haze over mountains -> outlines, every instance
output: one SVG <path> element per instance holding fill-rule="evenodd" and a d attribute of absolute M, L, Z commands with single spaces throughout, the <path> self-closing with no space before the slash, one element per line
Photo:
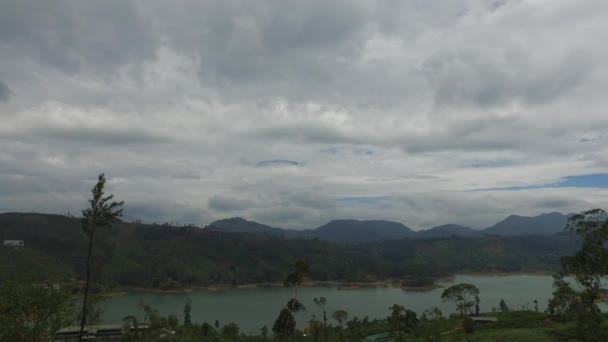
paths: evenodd
<path fill-rule="evenodd" d="M 512 215 L 492 226 L 479 230 L 455 224 L 447 224 L 434 227 L 425 230 L 415 231 L 401 223 L 383 220 L 359 220 L 349 219 L 333 220 L 315 229 L 301 230 L 286 229 L 273 227 L 238 217 L 219 220 L 209 224 L 208 229 L 229 233 L 242 233 L 261 234 L 286 238 L 317 238 L 321 240 L 351 244 L 379 241 L 394 240 L 406 238 L 438 238 L 455 236 L 466 238 L 479 237 L 485 235 L 514 236 L 523 235 L 549 235 L 562 232 L 566 226 L 569 215 L 554 212 L 531 217 Z"/>

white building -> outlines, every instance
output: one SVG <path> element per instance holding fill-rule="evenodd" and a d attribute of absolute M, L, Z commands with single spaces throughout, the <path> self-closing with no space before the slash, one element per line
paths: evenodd
<path fill-rule="evenodd" d="M 4 240 L 3 245 L 5 247 L 16 248 L 20 247 L 24 247 L 24 241 L 22 240 Z"/>

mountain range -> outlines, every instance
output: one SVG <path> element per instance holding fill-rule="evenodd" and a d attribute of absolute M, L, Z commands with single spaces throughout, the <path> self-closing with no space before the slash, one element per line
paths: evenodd
<path fill-rule="evenodd" d="M 399 223 L 387 221 L 334 220 L 316 229 L 304 231 L 276 228 L 238 218 L 217 221 L 205 229 L 194 226 L 175 226 L 122 221 L 101 229 L 96 233 L 93 255 L 96 270 L 92 281 L 107 289 L 124 286 L 168 289 L 215 284 L 239 284 L 281 282 L 292 269 L 295 260 L 304 259 L 310 266 L 310 279 L 317 281 L 331 281 L 370 282 L 389 279 L 402 279 L 407 276 L 440 277 L 460 272 L 493 272 L 555 271 L 559 268 L 560 256 L 574 254 L 582 244 L 575 234 L 501 236 L 456 225 L 446 225 L 423 231 L 416 232 Z M 88 242 L 79 218 L 63 215 L 24 213 L 0 213 L 0 240 L 23 240 L 25 247 L 11 248 L 0 245 L 0 281 L 39 282 L 48 281 L 71 282 L 83 278 Z M 519 223 L 520 219 L 512 218 L 504 221 Z M 540 225 L 542 233 L 549 233 L 544 225 Z M 554 231 L 562 230 L 560 225 Z"/>
<path fill-rule="evenodd" d="M 398 222 L 383 220 L 361 220 L 347 219 L 333 220 L 315 229 L 298 230 L 273 227 L 238 217 L 219 220 L 210 224 L 207 229 L 227 233 L 240 233 L 259 234 L 284 238 L 316 239 L 347 244 L 355 244 L 380 241 L 395 240 L 406 238 L 412 239 L 458 237 L 465 238 L 473 238 L 488 235 L 508 236 L 531 235 L 552 235 L 563 231 L 571 214 L 566 215 L 555 212 L 530 217 L 512 215 L 489 227 L 477 230 L 472 228 L 456 224 L 447 224 L 434 227 L 425 230 L 415 231 L 403 224 Z"/>

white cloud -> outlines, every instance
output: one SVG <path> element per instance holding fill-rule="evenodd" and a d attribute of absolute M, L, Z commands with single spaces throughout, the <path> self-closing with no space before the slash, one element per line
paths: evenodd
<path fill-rule="evenodd" d="M 606 98 L 604 94 L 608 81 L 608 47 L 597 39 L 608 34 L 608 4 L 594 1 L 521 0 L 517 1 L 305 1 L 177 1 L 115 1 L 96 4 L 68 1 L 44 2 L 21 0 L 0 3 L 0 192 L 0 210 L 78 212 L 98 172 L 107 172 L 111 189 L 127 203 L 126 214 L 149 221 L 187 221 L 205 223 L 227 216 L 240 215 L 274 225 L 300 228 L 318 225 L 333 218 L 383 218 L 397 220 L 416 228 L 449 222 L 486 226 L 511 213 L 534 214 L 557 210 L 566 212 L 608 205 L 606 189 L 535 189 L 513 192 L 470 192 L 466 190 L 544 184 L 571 175 L 608 172 Z M 335 199 L 360 196 L 387 198 L 377 203 L 364 205 Z"/>

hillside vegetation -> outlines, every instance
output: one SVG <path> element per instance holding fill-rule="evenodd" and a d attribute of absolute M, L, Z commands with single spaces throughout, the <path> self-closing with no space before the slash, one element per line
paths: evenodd
<path fill-rule="evenodd" d="M 295 260 L 301 258 L 314 265 L 308 278 L 315 281 L 360 281 L 399 280 L 413 275 L 436 277 L 459 272 L 502 271 L 553 271 L 559 267 L 559 256 L 571 254 L 581 246 L 579 240 L 568 234 L 537 236 L 481 236 L 473 238 L 455 237 L 380 241 L 352 246 L 314 239 L 289 239 L 268 234 L 227 233 L 194 227 L 178 227 L 147 224 L 120 223 L 101 231 L 95 247 L 94 264 L 97 269 L 95 281 L 106 288 L 125 286 L 155 288 L 174 288 L 220 284 L 234 284 L 280 282 Z M 30 281 L 77 279 L 83 273 L 86 239 L 79 220 L 59 215 L 0 213 L 0 238 L 25 240 L 26 248 L 19 250 L 0 250 L 0 277 L 4 279 L 19 278 Z"/>

